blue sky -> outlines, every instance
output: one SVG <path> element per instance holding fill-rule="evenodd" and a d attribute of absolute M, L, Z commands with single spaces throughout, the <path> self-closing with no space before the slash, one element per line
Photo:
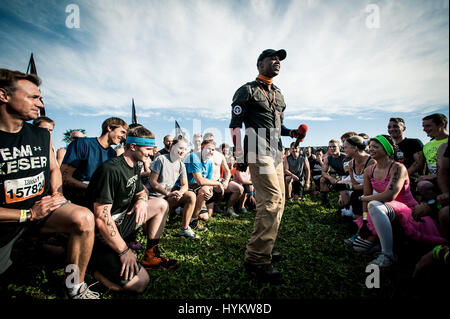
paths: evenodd
<path fill-rule="evenodd" d="M 326 145 L 329 139 L 340 137 L 346 131 L 364 132 L 372 136 L 386 132 L 387 122 L 390 116 L 404 117 L 407 127 L 406 136 L 428 141 L 421 127 L 421 118 L 438 111 L 449 116 L 449 1 L 372 1 L 354 0 L 332 1 L 307 0 L 277 1 L 260 0 L 236 1 L 219 0 L 125 1 L 45 1 L 3 0 L 0 10 L 0 67 L 25 71 L 30 53 L 34 53 L 38 74 L 44 80 L 41 88 L 45 101 L 47 115 L 57 122 L 53 137 L 55 146 L 62 147 L 63 131 L 74 128 L 84 128 L 89 136 L 99 136 L 102 120 L 114 115 L 131 122 L 131 99 L 135 99 L 138 121 L 153 131 L 160 147 L 164 135 L 173 133 L 175 119 L 189 133 L 212 131 L 225 142 L 230 142 L 228 128 L 231 112 L 231 99 L 237 88 L 257 76 L 256 58 L 265 48 L 286 49 L 288 57 L 281 63 L 281 72 L 274 82 L 281 90 L 286 100 L 285 126 L 293 128 L 304 122 L 310 129 L 304 145 Z M 67 28 L 66 21 L 72 12 L 65 12 L 70 3 L 79 7 L 79 28 Z M 283 137 L 285 146 L 291 141 Z"/>

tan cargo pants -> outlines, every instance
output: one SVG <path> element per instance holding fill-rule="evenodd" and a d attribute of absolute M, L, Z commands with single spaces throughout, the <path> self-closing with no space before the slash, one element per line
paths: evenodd
<path fill-rule="evenodd" d="M 278 232 L 278 230 L 284 210 L 285 200 L 284 171 L 282 162 L 275 163 L 273 158 L 269 156 L 258 156 L 255 163 L 249 163 L 249 167 L 253 184 L 255 189 L 256 209 L 256 215 L 254 225 L 254 229 L 249 242 L 246 247 L 245 262 L 253 264 L 266 264 L 271 263 L 271 254 Z"/>

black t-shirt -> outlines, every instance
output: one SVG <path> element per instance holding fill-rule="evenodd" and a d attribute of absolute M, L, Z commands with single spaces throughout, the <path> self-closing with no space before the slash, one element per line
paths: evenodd
<path fill-rule="evenodd" d="M 111 213 L 112 217 L 116 220 L 122 216 L 122 214 L 130 211 L 134 202 L 135 195 L 144 189 L 140 177 L 140 173 L 139 164 L 132 167 L 129 166 L 122 155 L 118 157 L 109 160 L 99 166 L 92 176 L 87 192 L 92 208 L 94 202 L 106 204 L 112 204 Z"/>
<path fill-rule="evenodd" d="M 160 155 L 163 155 L 171 153 L 164 148 L 158 151 Z"/>
<path fill-rule="evenodd" d="M 308 159 L 311 171 L 311 176 L 317 176 L 321 175 L 322 167 L 318 161 L 311 156 L 307 158 Z"/>
<path fill-rule="evenodd" d="M 44 196 L 48 195 L 50 187 L 49 183 L 50 179 L 50 160 L 49 156 L 50 148 L 50 135 L 48 131 L 28 123 L 24 122 L 22 129 L 17 133 L 9 133 L 0 130 L 0 207 L 15 209 L 29 209 Z M 19 223 L 0 223 L 0 247 L 10 241 L 27 223 Z"/>
<path fill-rule="evenodd" d="M 331 155 L 328 156 L 328 163 L 329 167 L 333 169 L 336 174 L 342 176 L 346 175 L 344 168 L 344 162 L 346 158 L 346 155 L 342 153 L 336 158 L 335 158 Z"/>
<path fill-rule="evenodd" d="M 418 139 L 406 138 L 404 140 L 397 145 L 399 149 L 399 151 L 397 151 L 397 160 L 402 163 L 408 168 L 414 163 L 414 157 L 413 155 L 418 152 L 422 151 L 423 147 L 423 143 Z"/>

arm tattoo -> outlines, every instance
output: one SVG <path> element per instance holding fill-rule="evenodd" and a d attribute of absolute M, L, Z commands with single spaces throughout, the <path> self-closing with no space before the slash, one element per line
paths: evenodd
<path fill-rule="evenodd" d="M 392 181 L 389 187 L 389 191 L 390 189 L 392 192 L 394 184 L 396 184 L 398 182 L 399 178 L 399 168 L 397 167 L 393 175 Z"/>
<path fill-rule="evenodd" d="M 114 237 L 116 234 L 116 232 L 113 225 L 114 223 L 110 214 L 107 206 L 105 206 L 103 210 L 103 215 L 106 221 L 106 224 L 110 232 L 111 237 Z"/>

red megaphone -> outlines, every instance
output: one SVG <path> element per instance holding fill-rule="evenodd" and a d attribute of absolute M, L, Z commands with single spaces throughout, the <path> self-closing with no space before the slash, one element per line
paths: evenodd
<path fill-rule="evenodd" d="M 302 124 L 298 127 L 297 131 L 298 135 L 294 145 L 296 148 L 301 141 L 302 143 L 306 135 L 308 128 L 306 124 Z"/>

